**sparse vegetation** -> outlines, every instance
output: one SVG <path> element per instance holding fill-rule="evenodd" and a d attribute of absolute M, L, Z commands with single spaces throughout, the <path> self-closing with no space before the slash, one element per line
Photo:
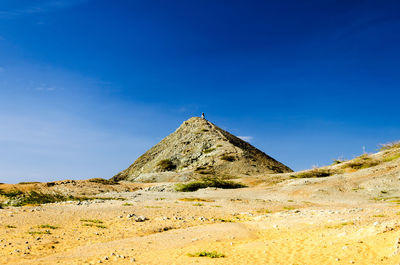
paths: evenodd
<path fill-rule="evenodd" d="M 338 229 L 348 225 L 354 225 L 354 222 L 350 221 L 346 222 L 343 222 L 339 224 L 334 225 L 330 225 L 324 226 L 327 228 L 329 228 Z"/>
<path fill-rule="evenodd" d="M 203 252 L 199 252 L 192 254 L 188 254 L 188 256 L 193 257 L 202 257 L 217 258 L 221 258 L 225 257 L 225 255 L 221 253 L 219 253 L 215 251 L 210 252 L 208 251 L 201 251 Z"/>
<path fill-rule="evenodd" d="M 178 200 L 182 201 L 195 202 L 214 202 L 214 200 L 207 199 L 197 198 L 181 198 Z"/>
<path fill-rule="evenodd" d="M 233 155 L 223 154 L 220 158 L 225 161 L 232 162 L 236 160 L 234 156 Z"/>
<path fill-rule="evenodd" d="M 200 180 L 187 183 L 182 183 L 175 186 L 176 191 L 187 192 L 195 191 L 199 189 L 210 187 L 220 188 L 225 189 L 231 189 L 247 187 L 244 184 L 231 181 L 222 180 L 222 179 L 215 177 L 205 177 Z"/>
<path fill-rule="evenodd" d="M 22 185 L 35 184 L 39 184 L 42 182 L 19 182 L 18 184 Z"/>
<path fill-rule="evenodd" d="M 345 162 L 345 160 L 338 158 L 339 159 L 334 159 L 332 165 L 335 165 L 340 164 L 344 162 Z"/>
<path fill-rule="evenodd" d="M 208 175 L 206 174 L 211 174 L 213 173 L 213 169 L 212 168 L 202 167 L 204 166 L 200 166 L 196 168 L 195 171 L 195 172 L 199 174 L 203 174 Z"/>
<path fill-rule="evenodd" d="M 47 224 L 43 225 L 39 225 L 38 228 L 43 228 L 54 229 L 52 230 L 57 229 L 59 228 L 56 226 L 51 225 Z"/>
<path fill-rule="evenodd" d="M 205 204 L 201 203 L 197 203 L 193 204 L 193 206 L 203 206 Z"/>
<path fill-rule="evenodd" d="M 101 178 L 91 178 L 93 179 L 88 179 L 89 182 L 102 184 L 105 185 L 118 185 L 119 183 L 112 180 L 105 179 Z"/>
<path fill-rule="evenodd" d="M 103 221 L 96 219 L 82 219 L 79 221 L 84 222 L 91 223 L 102 224 L 103 222 Z"/>
<path fill-rule="evenodd" d="M 382 218 L 380 217 L 385 217 L 385 215 L 381 214 L 376 214 L 378 215 L 373 215 L 373 217 L 377 217 Z"/>
<path fill-rule="evenodd" d="M 398 154 L 394 154 L 390 156 L 384 158 L 383 161 L 384 162 L 389 162 L 397 159 L 400 158 L 400 153 L 396 153 Z"/>
<path fill-rule="evenodd" d="M 364 154 L 347 163 L 342 167 L 345 168 L 351 168 L 356 170 L 363 169 L 375 166 L 381 163 L 380 162 L 380 161 L 376 159 L 372 158 L 367 154 Z"/>
<path fill-rule="evenodd" d="M 290 206 L 286 206 L 282 208 L 285 210 L 293 210 L 297 208 Z"/>
<path fill-rule="evenodd" d="M 338 173 L 335 171 L 327 169 L 322 169 L 316 168 L 305 172 L 300 173 L 296 175 L 292 175 L 289 177 L 296 178 L 316 178 L 327 177 Z"/>
<path fill-rule="evenodd" d="M 213 152 L 213 151 L 217 149 L 215 148 L 209 148 L 204 150 L 203 149 L 203 153 L 205 153 L 205 154 Z"/>
<path fill-rule="evenodd" d="M 400 148 L 400 141 L 396 141 L 394 142 L 387 143 L 385 144 L 381 144 L 381 148 L 380 149 L 381 151 L 393 149 L 398 148 Z"/>
<path fill-rule="evenodd" d="M 6 192 L 0 192 L 0 194 L 7 197 L 8 198 L 13 200 L 12 204 L 10 204 L 14 206 L 35 205 L 58 202 L 62 201 L 71 200 L 71 198 L 58 194 L 45 194 L 33 191 L 26 193 L 20 192 L 22 191 L 14 190 L 16 191 Z"/>
<path fill-rule="evenodd" d="M 104 229 L 108 228 L 106 226 L 92 223 L 83 223 L 82 226 L 93 227 L 95 227 Z"/>
<path fill-rule="evenodd" d="M 260 209 L 256 211 L 258 212 L 256 213 L 264 214 L 268 214 L 273 212 L 267 209 Z"/>
<path fill-rule="evenodd" d="M 0 189 L 0 195 L 3 196 L 4 196 L 11 199 L 21 195 L 24 193 L 21 191 L 17 190 L 7 191 L 9 192 Z"/>
<path fill-rule="evenodd" d="M 122 204 L 122 206 L 133 206 L 133 204 L 131 203 L 126 203 Z"/>
<path fill-rule="evenodd" d="M 82 219 L 79 221 L 83 222 L 82 226 L 93 227 L 101 228 L 103 229 L 107 228 L 106 226 L 102 225 L 103 223 L 103 221 L 96 219 Z"/>
<path fill-rule="evenodd" d="M 51 234 L 50 230 L 46 230 L 44 231 L 29 231 L 28 234 L 35 235 L 47 234 Z"/>
<path fill-rule="evenodd" d="M 12 229 L 18 228 L 16 226 L 12 225 L 7 225 L 4 227 Z"/>
<path fill-rule="evenodd" d="M 173 161 L 169 159 L 165 159 L 160 161 L 157 163 L 157 165 L 162 171 L 171 171 L 176 169 L 176 165 L 172 162 Z"/>
<path fill-rule="evenodd" d="M 236 221 L 229 219 L 225 219 L 221 218 L 216 221 L 224 222 L 223 223 L 227 222 L 232 223 L 230 222 L 234 222 Z"/>

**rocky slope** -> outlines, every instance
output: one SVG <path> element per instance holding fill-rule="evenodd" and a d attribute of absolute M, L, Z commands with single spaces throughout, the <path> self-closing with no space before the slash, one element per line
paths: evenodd
<path fill-rule="evenodd" d="M 171 181 L 187 181 L 209 175 L 230 178 L 249 175 L 291 172 L 291 169 L 244 141 L 204 119 L 193 117 L 186 121 L 175 131 L 149 150 L 135 161 L 131 166 L 111 178 L 116 181 L 160 182 Z"/>

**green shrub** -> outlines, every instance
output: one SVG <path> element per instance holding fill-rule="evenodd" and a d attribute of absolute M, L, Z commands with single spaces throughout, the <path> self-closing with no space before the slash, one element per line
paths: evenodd
<path fill-rule="evenodd" d="M 209 148 L 204 150 L 203 149 L 203 153 L 205 153 L 205 154 L 213 152 L 213 151 L 217 149 L 215 148 Z"/>
<path fill-rule="evenodd" d="M 34 235 L 50 234 L 52 233 L 48 230 L 44 230 L 46 231 L 32 231 L 28 232 L 29 234 Z"/>
<path fill-rule="evenodd" d="M 96 219 L 82 219 L 79 221 L 84 222 L 91 223 L 102 224 L 103 222 L 103 221 Z"/>
<path fill-rule="evenodd" d="M 207 175 L 208 174 L 213 174 L 213 168 L 209 168 L 202 166 L 200 166 L 196 168 L 195 171 L 196 173 L 201 174 Z"/>
<path fill-rule="evenodd" d="M 109 180 L 101 178 L 91 178 L 93 179 L 88 179 L 89 182 L 97 183 L 105 185 L 117 185 L 118 183 L 112 180 Z"/>
<path fill-rule="evenodd" d="M 369 155 L 365 154 L 356 158 L 352 161 L 348 162 L 345 166 L 344 164 L 344 168 L 350 168 L 358 170 L 359 169 L 363 169 L 375 166 L 381 163 L 379 162 L 381 161 L 371 158 Z"/>
<path fill-rule="evenodd" d="M 0 195 L 4 196 L 11 199 L 21 195 L 23 194 L 23 192 L 18 190 L 15 190 L 7 192 L 3 190 L 0 190 Z"/>
<path fill-rule="evenodd" d="M 68 198 L 62 195 L 58 194 L 46 194 L 40 193 L 33 191 L 30 192 L 25 194 L 23 194 L 19 199 L 18 197 L 17 203 L 13 205 L 15 206 L 32 205 L 37 205 L 57 202 L 64 201 L 68 200 Z"/>
<path fill-rule="evenodd" d="M 205 177 L 198 181 L 194 181 L 187 183 L 176 184 L 175 189 L 176 191 L 187 192 L 195 191 L 199 189 L 210 187 L 220 188 L 225 189 L 233 189 L 247 187 L 243 184 L 239 183 L 236 182 L 223 180 L 219 178 L 215 177 Z"/>
<path fill-rule="evenodd" d="M 169 159 L 165 159 L 160 161 L 157 163 L 157 165 L 161 170 L 166 171 L 171 171 L 176 169 L 176 165 L 174 165 L 172 161 Z"/>
<path fill-rule="evenodd" d="M 335 165 L 340 164 L 346 161 L 342 159 L 334 159 L 332 165 Z"/>
<path fill-rule="evenodd" d="M 57 229 L 59 228 L 56 226 L 54 226 L 47 224 L 43 225 L 39 225 L 38 228 L 45 228 L 54 229 L 52 230 Z"/>
<path fill-rule="evenodd" d="M 312 169 L 312 170 L 297 174 L 298 175 L 291 175 L 292 178 L 316 178 L 327 177 L 337 173 L 337 172 L 327 169 Z"/>
<path fill-rule="evenodd" d="M 188 256 L 193 257 L 202 257 L 217 258 L 221 258 L 225 257 L 225 255 L 221 253 L 219 253 L 215 251 L 210 252 L 208 251 L 201 251 L 203 252 L 199 252 L 192 254 L 188 254 Z"/>
<path fill-rule="evenodd" d="M 220 156 L 221 160 L 232 162 L 235 161 L 235 157 L 231 155 L 225 154 L 224 153 L 221 157 Z"/>

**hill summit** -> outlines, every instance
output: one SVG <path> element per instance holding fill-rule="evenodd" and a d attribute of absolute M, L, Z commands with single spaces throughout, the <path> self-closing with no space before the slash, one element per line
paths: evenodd
<path fill-rule="evenodd" d="M 240 177 L 252 175 L 275 173 L 293 172 L 291 169 L 241 139 L 218 127 L 205 119 L 197 117 L 193 117 L 183 123 L 176 131 L 169 135 L 141 156 L 130 166 L 116 175 L 112 179 L 116 181 L 161 182 L 174 181 L 186 181 L 199 178 L 203 176 L 216 176 L 226 178 Z"/>

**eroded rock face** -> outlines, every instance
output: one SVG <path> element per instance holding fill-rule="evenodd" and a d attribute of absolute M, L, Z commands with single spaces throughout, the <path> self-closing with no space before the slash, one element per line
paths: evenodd
<path fill-rule="evenodd" d="M 233 177 L 269 173 L 278 173 L 291 172 L 292 170 L 259 150 L 248 143 L 214 125 L 214 124 L 204 119 L 193 117 L 186 121 L 174 132 L 168 136 L 137 159 L 130 167 L 114 176 L 113 180 L 119 181 L 123 180 L 145 182 L 186 181 L 198 178 L 205 175 L 209 175 L 225 177 Z"/>

